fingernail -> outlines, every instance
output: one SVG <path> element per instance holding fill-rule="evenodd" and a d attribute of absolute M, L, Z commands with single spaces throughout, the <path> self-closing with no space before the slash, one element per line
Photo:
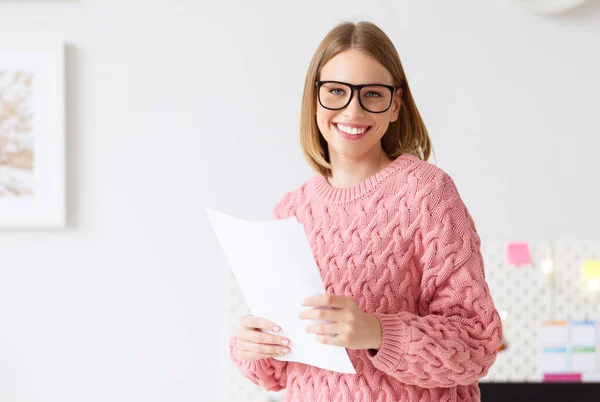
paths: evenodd
<path fill-rule="evenodd" d="M 273 329 L 274 332 L 278 332 L 280 331 L 280 327 L 278 326 L 274 326 Z"/>
<path fill-rule="evenodd" d="M 285 339 L 281 341 L 282 344 L 287 345 L 289 344 L 289 341 Z"/>
<path fill-rule="evenodd" d="M 305 298 L 303 301 L 302 299 L 301 305 L 306 305 L 307 304 L 307 300 Z"/>
<path fill-rule="evenodd" d="M 285 348 L 281 351 L 286 354 L 290 352 L 290 349 L 286 348 Z"/>

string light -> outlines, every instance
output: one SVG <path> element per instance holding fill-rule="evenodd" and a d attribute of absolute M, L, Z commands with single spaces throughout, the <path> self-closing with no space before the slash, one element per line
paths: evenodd
<path fill-rule="evenodd" d="M 552 260 L 548 259 L 542 261 L 541 266 L 543 273 L 548 275 L 551 274 L 554 268 L 554 264 Z"/>

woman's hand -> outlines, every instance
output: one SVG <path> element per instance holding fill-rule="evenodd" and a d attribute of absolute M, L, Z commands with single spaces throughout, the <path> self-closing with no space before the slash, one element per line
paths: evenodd
<path fill-rule="evenodd" d="M 290 340 L 281 336 L 266 333 L 259 331 L 262 329 L 274 332 L 280 332 L 280 327 L 266 319 L 252 316 L 242 316 L 238 322 L 238 327 L 235 335 L 237 344 L 238 354 L 241 358 L 248 360 L 258 360 L 272 357 L 283 356 L 289 352 Z"/>
<path fill-rule="evenodd" d="M 331 294 L 313 296 L 304 300 L 302 306 L 322 307 L 303 311 L 299 318 L 307 319 L 333 321 L 330 323 L 310 325 L 306 332 L 317 334 L 317 340 L 325 344 L 342 346 L 351 349 L 379 349 L 382 341 L 382 330 L 378 319 L 362 311 L 352 299 Z"/>

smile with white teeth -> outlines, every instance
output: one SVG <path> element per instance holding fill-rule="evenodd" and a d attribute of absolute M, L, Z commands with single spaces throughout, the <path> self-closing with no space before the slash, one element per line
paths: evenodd
<path fill-rule="evenodd" d="M 369 127 L 362 128 L 350 127 L 340 124 L 336 123 L 336 127 L 342 131 L 348 134 L 353 135 L 358 135 L 364 133 L 368 128 Z"/>

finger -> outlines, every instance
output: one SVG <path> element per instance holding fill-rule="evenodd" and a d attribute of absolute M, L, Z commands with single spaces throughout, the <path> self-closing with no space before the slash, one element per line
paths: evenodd
<path fill-rule="evenodd" d="M 268 334 L 260 331 L 246 329 L 245 331 L 240 331 L 238 338 L 247 341 L 260 344 L 283 345 L 290 345 L 290 339 L 281 336 Z"/>
<path fill-rule="evenodd" d="M 267 355 L 265 354 L 274 355 L 284 355 L 289 353 L 290 349 L 287 347 L 272 345 L 259 344 L 251 342 L 240 340 L 237 345 L 239 351 L 245 351 L 260 354 Z"/>
<path fill-rule="evenodd" d="M 321 343 L 329 345 L 341 346 L 345 346 L 344 342 L 343 341 L 343 337 L 339 336 L 321 335 L 316 335 L 316 340 Z"/>
<path fill-rule="evenodd" d="M 252 352 L 246 351 L 239 351 L 239 356 L 247 360 L 258 360 L 268 358 L 279 357 L 283 357 L 282 355 L 278 354 L 260 354 Z"/>
<path fill-rule="evenodd" d="M 346 316 L 347 310 L 324 308 L 312 308 L 301 312 L 299 315 L 300 318 L 305 319 L 325 320 L 330 321 L 339 321 L 343 320 Z"/>
<path fill-rule="evenodd" d="M 303 300 L 302 305 L 307 306 L 326 306 L 336 308 L 340 308 L 349 307 L 352 300 L 343 296 L 340 296 L 332 294 L 325 294 L 319 295 L 312 296 Z"/>
<path fill-rule="evenodd" d="M 336 322 L 332 324 L 317 324 L 311 325 L 306 328 L 306 332 L 311 333 L 330 336 L 331 335 L 336 335 L 340 334 L 343 330 L 342 326 Z"/>
<path fill-rule="evenodd" d="M 275 332 L 279 332 L 281 328 L 276 324 L 264 318 L 252 316 L 253 315 L 249 315 L 241 318 L 240 320 L 240 324 L 248 328 L 261 329 L 267 330 Z"/>

